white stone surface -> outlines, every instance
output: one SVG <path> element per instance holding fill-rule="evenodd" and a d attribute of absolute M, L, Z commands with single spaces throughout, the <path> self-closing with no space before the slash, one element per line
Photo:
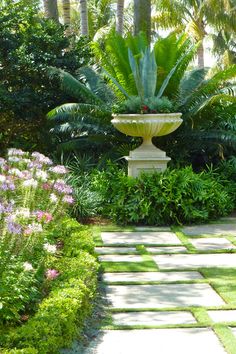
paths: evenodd
<path fill-rule="evenodd" d="M 103 280 L 110 283 L 115 282 L 125 282 L 129 283 L 136 282 L 146 282 L 163 281 L 167 282 L 180 281 L 192 280 L 201 279 L 203 278 L 201 274 L 198 272 L 194 272 L 196 271 L 190 272 L 183 271 L 181 272 L 135 272 L 113 273 L 107 273 L 103 274 Z"/>
<path fill-rule="evenodd" d="M 236 267 L 236 254 L 229 253 L 225 254 L 193 254 L 169 255 L 171 256 L 165 255 L 159 255 L 153 256 L 154 261 L 155 261 L 160 269 L 186 269 L 193 268 L 216 267 L 224 267 L 222 268 Z"/>
<path fill-rule="evenodd" d="M 168 247 L 168 246 L 163 247 L 159 246 L 161 247 L 146 247 L 147 251 L 153 254 L 160 253 L 182 253 L 187 252 L 187 249 L 183 246 L 172 246 Z"/>
<path fill-rule="evenodd" d="M 209 310 L 207 312 L 210 318 L 215 322 L 236 322 L 236 310 Z"/>
<path fill-rule="evenodd" d="M 231 326 L 231 329 L 234 335 L 236 336 L 236 328 L 234 327 L 233 329 Z"/>
<path fill-rule="evenodd" d="M 104 245 L 120 244 L 123 245 L 135 244 L 150 245 L 172 244 L 181 245 L 181 243 L 177 236 L 174 233 L 170 232 L 102 232 L 101 235 Z"/>
<path fill-rule="evenodd" d="M 236 248 L 231 242 L 224 238 L 218 238 L 201 238 L 191 239 L 190 241 L 193 245 L 195 247 L 199 250 L 206 251 L 211 250 L 232 249 Z"/>
<path fill-rule="evenodd" d="M 152 311 L 146 311 L 144 312 L 136 312 L 116 313 L 112 314 L 113 323 L 116 325 L 122 325 L 133 326 L 137 325 L 150 326 L 175 325 L 182 324 L 193 324 L 197 322 L 191 313 L 186 311 L 158 311 L 160 312 Z"/>
<path fill-rule="evenodd" d="M 157 329 L 135 330 L 125 330 L 103 331 L 90 345 L 85 351 L 84 354 L 164 354 L 215 354 L 226 354 L 219 340 L 213 331 L 207 328 L 189 328 L 185 329 Z"/>
<path fill-rule="evenodd" d="M 232 235 L 236 236 L 236 224 L 207 224 L 209 225 L 204 225 L 188 226 L 183 228 L 182 231 L 186 234 L 191 236 L 207 234 L 216 235 Z"/>
<path fill-rule="evenodd" d="M 135 231 L 139 231 L 140 233 L 140 231 L 144 232 L 151 231 L 170 231 L 170 227 L 164 226 L 137 226 L 136 228 L 135 226 Z"/>
<path fill-rule="evenodd" d="M 161 284 L 157 285 L 107 285 L 107 298 L 113 308 L 137 309 L 152 308 L 166 308 L 196 306 L 219 306 L 224 305 L 224 301 L 220 297 L 208 284 Z"/>
<path fill-rule="evenodd" d="M 107 255 L 116 254 L 123 254 L 132 253 L 136 254 L 137 252 L 137 251 L 135 247 L 95 247 L 95 252 L 98 254 L 109 254 Z"/>
<path fill-rule="evenodd" d="M 142 256 L 138 255 L 103 255 L 98 257 L 100 262 L 133 262 L 138 263 L 143 261 L 143 260 Z"/>

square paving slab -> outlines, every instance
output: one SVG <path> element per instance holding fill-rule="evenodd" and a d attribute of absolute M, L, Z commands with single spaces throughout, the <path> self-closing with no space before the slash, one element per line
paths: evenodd
<path fill-rule="evenodd" d="M 143 260 L 142 256 L 138 255 L 103 255 L 98 257 L 100 262 L 133 262 L 138 263 L 143 261 Z"/>
<path fill-rule="evenodd" d="M 176 246 L 166 247 L 168 246 L 163 247 L 159 246 L 161 247 L 146 247 L 147 251 L 153 254 L 160 253 L 182 253 L 187 252 L 187 249 L 183 246 Z"/>
<path fill-rule="evenodd" d="M 186 329 L 157 329 L 135 330 L 125 330 L 103 331 L 100 334 L 90 345 L 85 351 L 84 354 L 153 354 L 226 354 L 226 353 L 216 335 L 211 329 L 205 328 L 188 328 Z"/>
<path fill-rule="evenodd" d="M 236 267 L 236 254 L 227 253 L 229 254 L 189 254 L 173 255 L 167 256 L 169 255 L 159 255 L 153 256 L 154 261 L 155 261 L 160 269 L 173 269 L 177 268 L 182 269 L 211 267 L 226 268 L 232 267 L 232 268 Z"/>
<path fill-rule="evenodd" d="M 208 313 L 208 314 L 211 319 L 215 322 L 236 322 L 236 310 L 211 310 L 206 312 Z"/>
<path fill-rule="evenodd" d="M 135 244 L 152 245 L 172 244 L 181 245 L 181 242 L 175 234 L 171 232 L 102 232 L 101 235 L 104 245 L 120 244 L 123 245 Z"/>
<path fill-rule="evenodd" d="M 207 224 L 209 225 L 204 225 L 188 226 L 183 228 L 182 231 L 187 235 L 192 236 L 196 236 L 205 234 L 216 235 L 232 235 L 236 236 L 236 225 L 234 224 Z"/>
<path fill-rule="evenodd" d="M 202 275 L 198 272 L 189 272 L 183 271 L 181 272 L 137 272 L 133 273 L 129 272 L 119 273 L 107 273 L 103 274 L 103 280 L 110 283 L 119 282 L 124 282 L 128 283 L 137 282 L 148 282 L 163 281 L 167 282 L 180 281 L 203 279 Z"/>
<path fill-rule="evenodd" d="M 95 252 L 98 254 L 109 254 L 107 255 L 116 254 L 123 254 L 132 253 L 136 254 L 137 252 L 137 251 L 135 247 L 95 247 Z"/>
<path fill-rule="evenodd" d="M 160 284 L 158 285 L 107 285 L 107 298 L 113 308 L 137 309 L 152 308 L 165 308 L 178 307 L 201 306 L 218 306 L 226 304 L 219 296 L 208 284 Z"/>
<path fill-rule="evenodd" d="M 116 325 L 124 325 L 133 326 L 137 325 L 152 326 L 173 325 L 182 324 L 193 324 L 197 322 L 191 313 L 186 311 L 161 311 L 157 312 L 153 311 L 146 311 L 144 312 L 136 312 L 116 313 L 112 314 L 113 323 Z"/>
<path fill-rule="evenodd" d="M 218 238 L 198 238 L 190 240 L 191 243 L 199 250 L 206 251 L 211 250 L 232 249 L 236 248 L 231 242 L 224 238 Z"/>

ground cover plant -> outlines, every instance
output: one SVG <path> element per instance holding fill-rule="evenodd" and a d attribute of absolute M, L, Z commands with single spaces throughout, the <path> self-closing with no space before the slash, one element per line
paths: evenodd
<path fill-rule="evenodd" d="M 2 352 L 11 348 L 15 354 L 15 348 L 23 348 L 22 353 L 56 353 L 60 347 L 67 346 L 82 328 L 84 319 L 89 313 L 96 286 L 96 278 L 97 264 L 94 257 L 89 254 L 93 252 L 93 241 L 87 230 L 71 219 L 66 218 L 66 213 L 69 205 L 73 204 L 72 188 L 63 181 L 68 170 L 62 165 L 54 165 L 49 158 L 37 152 L 30 154 L 18 149 L 9 149 L 6 159 L 0 158 L 0 225 L 1 229 L 0 244 L 0 279 L 1 283 L 0 294 L 0 347 Z"/>
<path fill-rule="evenodd" d="M 166 225 L 205 222 L 229 214 L 234 208 L 233 198 L 230 190 L 225 186 L 218 176 L 218 180 L 211 172 L 194 173 L 191 167 L 187 167 L 182 169 L 168 169 L 163 173 L 144 174 L 137 178 L 128 177 L 124 170 L 114 166 L 103 171 L 95 171 L 92 177 L 94 190 L 100 193 L 103 198 L 103 206 L 102 211 L 103 215 L 109 217 L 116 222 L 123 224 L 131 223 L 135 224 L 156 225 Z"/>

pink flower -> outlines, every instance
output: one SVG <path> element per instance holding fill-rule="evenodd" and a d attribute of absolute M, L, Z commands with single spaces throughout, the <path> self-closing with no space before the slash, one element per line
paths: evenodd
<path fill-rule="evenodd" d="M 45 190 L 50 190 L 51 189 L 51 185 L 48 183 L 43 183 L 42 188 Z"/>
<path fill-rule="evenodd" d="M 45 274 L 48 281 L 49 280 L 53 280 L 57 278 L 60 274 L 57 270 L 53 269 L 48 269 Z"/>
<path fill-rule="evenodd" d="M 42 211 L 38 211 L 36 212 L 35 212 L 38 221 L 42 221 L 48 223 L 51 221 L 52 221 L 53 218 L 51 214 L 47 212 Z"/>
<path fill-rule="evenodd" d="M 58 174 L 64 174 L 68 173 L 68 170 L 62 165 L 57 165 L 53 167 L 52 167 L 49 169 L 50 171 L 55 173 Z"/>
<path fill-rule="evenodd" d="M 74 202 L 74 200 L 72 196 L 70 195 L 65 195 L 62 200 L 64 200 L 62 201 L 69 204 L 73 204 Z"/>

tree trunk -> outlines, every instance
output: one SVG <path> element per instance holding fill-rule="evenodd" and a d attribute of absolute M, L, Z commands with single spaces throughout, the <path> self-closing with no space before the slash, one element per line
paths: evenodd
<path fill-rule="evenodd" d="M 53 19 L 57 22 L 59 22 L 58 8 L 57 4 L 57 0 L 44 0 L 44 7 L 45 17 L 49 19 Z"/>
<path fill-rule="evenodd" d="M 123 35 L 123 31 L 124 15 L 124 0 L 117 0 L 117 7 L 116 24 L 116 31 L 121 35 Z"/>
<path fill-rule="evenodd" d="M 63 19 L 64 25 L 70 25 L 71 20 L 70 15 L 70 0 L 62 0 L 62 5 L 63 15 Z"/>
<path fill-rule="evenodd" d="M 81 35 L 83 36 L 87 36 L 89 35 L 88 20 L 87 0 L 79 0 L 80 2 L 80 8 L 81 26 Z"/>
<path fill-rule="evenodd" d="M 150 42 L 151 36 L 151 0 L 134 0 L 134 34 L 136 35 L 141 31 L 145 33 L 147 37 L 149 42 Z"/>
<path fill-rule="evenodd" d="M 203 40 L 198 48 L 197 54 L 198 60 L 198 67 L 200 68 L 204 68 L 205 64 L 204 63 L 204 49 Z"/>

